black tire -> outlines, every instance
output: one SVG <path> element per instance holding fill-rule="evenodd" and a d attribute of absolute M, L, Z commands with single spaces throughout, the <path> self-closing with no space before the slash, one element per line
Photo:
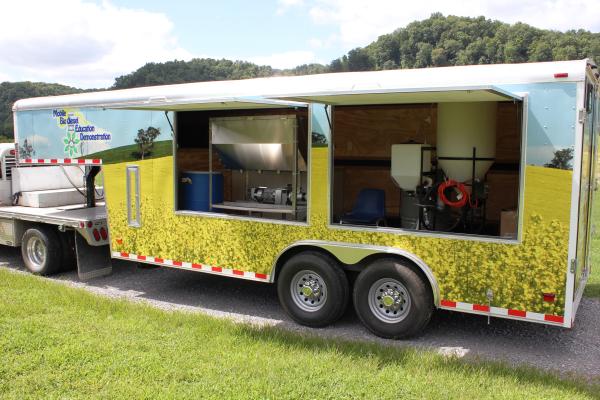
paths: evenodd
<path fill-rule="evenodd" d="M 61 247 L 61 265 L 60 269 L 63 271 L 69 271 L 75 269 L 77 265 L 75 245 L 75 240 L 74 236 L 76 233 L 74 231 L 58 232 L 57 235 L 59 236 Z"/>
<path fill-rule="evenodd" d="M 322 327 L 332 323 L 340 318 L 346 310 L 349 298 L 349 287 L 346 275 L 337 261 L 329 256 L 313 251 L 306 251 L 295 255 L 285 262 L 277 279 L 277 290 L 281 306 L 292 319 L 300 324 L 312 327 Z M 292 287 L 297 285 L 298 295 L 292 292 Z M 305 290 L 309 290 L 312 294 L 306 294 Z M 303 285 L 297 283 L 303 281 Z"/>
<path fill-rule="evenodd" d="M 411 264 L 398 259 L 390 258 L 376 260 L 369 265 L 359 275 L 354 285 L 353 300 L 356 313 L 365 327 L 378 336 L 385 338 L 395 339 L 406 338 L 417 334 L 422 331 L 429 321 L 433 311 L 433 295 L 429 284 L 424 276 Z"/>
<path fill-rule="evenodd" d="M 41 225 L 28 229 L 23 235 L 21 245 L 21 252 L 23 260 L 28 270 L 32 273 L 38 275 L 49 275 L 60 271 L 62 254 L 61 242 L 57 232 L 50 227 Z"/>

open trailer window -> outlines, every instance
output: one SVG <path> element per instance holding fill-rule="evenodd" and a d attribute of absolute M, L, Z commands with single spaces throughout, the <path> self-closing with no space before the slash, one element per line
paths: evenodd
<path fill-rule="evenodd" d="M 208 213 L 276 220 L 305 222 L 307 213 L 308 130 L 306 109 L 291 109 L 278 109 L 211 111 L 189 111 L 177 113 L 177 146 L 176 163 L 178 172 L 177 187 L 177 207 L 179 211 Z"/>
<path fill-rule="evenodd" d="M 485 97 L 476 101 L 465 101 L 462 95 L 456 98 L 441 93 L 444 101 L 421 103 L 408 103 L 415 98 L 399 95 L 400 104 L 377 104 L 371 97 L 369 104 L 338 105 L 333 107 L 333 144 L 332 223 L 366 228 L 381 227 L 385 228 L 488 236 L 517 239 L 521 159 L 523 102 L 503 95 Z M 429 94 L 430 100 L 435 100 L 435 94 Z"/>

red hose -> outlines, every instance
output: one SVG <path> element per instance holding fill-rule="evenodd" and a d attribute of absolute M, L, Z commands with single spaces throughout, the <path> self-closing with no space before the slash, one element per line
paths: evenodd
<path fill-rule="evenodd" d="M 464 184 L 453 180 L 446 180 L 438 186 L 438 196 L 442 201 L 445 204 L 451 207 L 457 208 L 461 208 L 465 206 L 469 201 L 469 194 Z M 445 190 L 454 187 L 462 194 L 461 199 L 456 201 L 452 201 L 447 198 L 445 194 Z"/>

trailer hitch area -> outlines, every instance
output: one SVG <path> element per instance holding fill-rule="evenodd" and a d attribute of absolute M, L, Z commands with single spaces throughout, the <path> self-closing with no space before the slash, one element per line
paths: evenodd
<path fill-rule="evenodd" d="M 95 179 L 96 175 L 100 172 L 100 166 L 86 166 L 85 182 L 86 188 L 86 207 L 91 208 L 95 207 Z"/>

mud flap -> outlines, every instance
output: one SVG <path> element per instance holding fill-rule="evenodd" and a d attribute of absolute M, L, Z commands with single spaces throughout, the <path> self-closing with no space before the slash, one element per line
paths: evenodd
<path fill-rule="evenodd" d="M 90 246 L 80 234 L 75 233 L 75 241 L 78 275 L 79 279 L 83 281 L 111 274 L 112 270 L 109 245 L 97 246 Z"/>

